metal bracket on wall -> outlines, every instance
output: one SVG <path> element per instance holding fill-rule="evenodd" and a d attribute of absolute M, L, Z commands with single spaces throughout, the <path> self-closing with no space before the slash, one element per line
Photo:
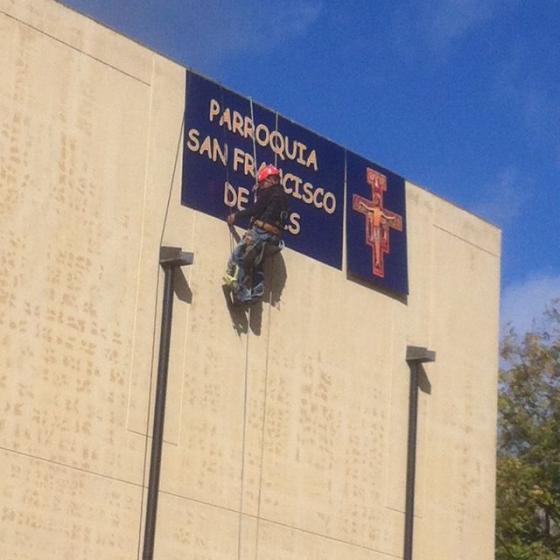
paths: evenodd
<path fill-rule="evenodd" d="M 162 246 L 160 249 L 160 264 L 162 267 L 179 266 L 191 265 L 194 261 L 194 253 L 190 252 L 184 252 L 178 247 Z"/>
<path fill-rule="evenodd" d="M 407 346 L 406 359 L 407 362 L 421 363 L 434 362 L 436 358 L 436 352 L 429 350 L 425 347 L 417 346 Z"/>
<path fill-rule="evenodd" d="M 143 560 L 152 560 L 154 548 L 161 462 L 165 415 L 165 408 L 172 318 L 175 268 L 193 264 L 194 260 L 194 254 L 190 252 L 185 252 L 179 247 L 162 246 L 160 249 L 159 262 L 164 270 L 165 275 L 161 330 L 155 405 L 154 412 L 153 433 L 146 513 L 146 518 L 144 530 L 144 539 Z"/>
<path fill-rule="evenodd" d="M 406 351 L 406 360 L 410 369 L 409 416 L 407 459 L 406 490 L 405 520 L 404 535 L 404 549 L 403 560 L 412 560 L 414 521 L 415 497 L 416 462 L 418 406 L 418 374 L 421 364 L 435 361 L 436 355 L 435 351 L 428 350 L 426 347 L 416 346 L 407 346 Z"/>

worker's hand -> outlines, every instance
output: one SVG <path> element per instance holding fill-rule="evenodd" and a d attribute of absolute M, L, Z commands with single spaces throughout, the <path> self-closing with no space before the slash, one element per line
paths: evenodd
<path fill-rule="evenodd" d="M 228 214 L 227 221 L 228 225 L 234 225 L 235 221 L 235 214 L 233 213 L 229 215 Z"/>

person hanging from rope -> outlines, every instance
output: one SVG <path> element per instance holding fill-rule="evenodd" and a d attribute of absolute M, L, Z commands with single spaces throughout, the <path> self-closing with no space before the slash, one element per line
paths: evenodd
<path fill-rule="evenodd" d="M 236 213 L 230 214 L 227 218 L 228 225 L 232 226 L 243 218 L 251 218 L 251 227 L 244 235 L 241 241 L 234 249 L 228 261 L 226 273 L 224 277 L 225 283 L 231 287 L 235 302 L 244 304 L 258 302 L 264 293 L 264 276 L 263 263 L 265 257 L 283 249 L 282 235 L 288 214 L 288 198 L 281 183 L 279 170 L 272 165 L 267 165 L 260 170 L 257 177 L 256 194 L 256 200 L 253 205 Z"/>

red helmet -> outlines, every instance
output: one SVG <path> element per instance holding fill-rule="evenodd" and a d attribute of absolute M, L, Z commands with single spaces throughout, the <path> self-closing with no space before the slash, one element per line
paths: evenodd
<path fill-rule="evenodd" d="M 280 173 L 278 169 L 272 165 L 271 164 L 266 166 L 258 173 L 258 182 L 261 182 L 271 176 L 278 176 Z"/>

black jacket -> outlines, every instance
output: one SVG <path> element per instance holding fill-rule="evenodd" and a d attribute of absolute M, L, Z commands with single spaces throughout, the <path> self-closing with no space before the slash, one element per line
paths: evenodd
<path fill-rule="evenodd" d="M 248 218 L 257 219 L 283 229 L 284 225 L 287 220 L 288 206 L 288 197 L 280 183 L 278 183 L 267 188 L 260 188 L 257 192 L 257 199 L 255 203 L 247 208 L 236 213 L 236 223 L 239 219 Z"/>

